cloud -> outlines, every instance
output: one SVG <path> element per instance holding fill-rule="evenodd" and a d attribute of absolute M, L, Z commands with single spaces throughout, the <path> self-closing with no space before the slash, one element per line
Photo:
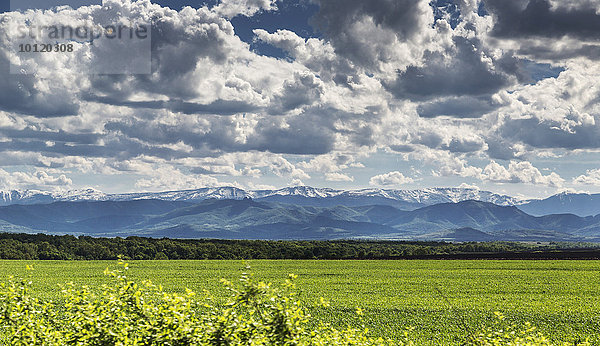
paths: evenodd
<path fill-rule="evenodd" d="M 516 51 L 520 54 L 536 59 L 552 60 L 556 61 L 584 56 L 590 59 L 598 59 L 600 47 L 600 5 L 595 1 L 576 1 L 534 0 L 484 0 L 485 9 L 494 15 L 494 25 L 490 35 L 503 41 L 500 45 Z"/>
<path fill-rule="evenodd" d="M 459 36 L 453 37 L 454 45 L 446 52 L 427 52 L 424 56 L 425 63 L 422 67 L 411 65 L 404 71 L 399 72 L 396 81 L 386 84 L 387 89 L 399 98 L 406 98 L 415 100 L 428 99 L 445 96 L 473 96 L 490 95 L 510 84 L 510 77 L 494 67 L 494 61 L 478 48 L 481 44 L 475 39 L 470 39 Z"/>
<path fill-rule="evenodd" d="M 480 189 L 477 185 L 464 183 L 462 183 L 457 187 L 463 189 L 467 189 L 480 190 Z"/>
<path fill-rule="evenodd" d="M 228 18 L 232 18 L 239 15 L 250 17 L 261 11 L 272 11 L 277 9 L 276 0 L 221 0 L 219 4 L 211 9 L 214 11 Z"/>
<path fill-rule="evenodd" d="M 490 97 L 455 96 L 445 98 L 437 99 L 433 101 L 422 103 L 418 106 L 418 110 L 419 116 L 426 118 L 431 118 L 441 116 L 450 116 L 460 118 L 479 118 L 497 109 L 502 105 Z"/>
<path fill-rule="evenodd" d="M 42 170 L 38 170 L 32 173 L 24 172 L 16 172 L 10 173 L 0 168 L 0 188 L 7 190 L 20 189 L 34 189 L 41 188 L 49 190 L 63 189 L 67 188 L 73 184 L 72 180 L 63 174 L 55 175 L 50 174 L 46 171 Z"/>
<path fill-rule="evenodd" d="M 475 152 L 480 150 L 484 148 L 485 143 L 483 142 L 481 138 L 471 138 L 473 139 L 465 138 L 452 138 L 449 143 L 442 146 L 442 148 L 451 152 L 456 153 L 464 153 Z"/>
<path fill-rule="evenodd" d="M 257 40 L 270 44 L 287 52 L 291 59 L 317 74 L 322 81 L 327 82 L 331 82 L 351 88 L 353 84 L 361 80 L 362 75 L 351 61 L 335 52 L 335 49 L 330 42 L 323 39 L 315 38 L 304 39 L 292 31 L 286 30 L 280 30 L 270 33 L 263 29 L 254 29 L 253 31 Z"/>
<path fill-rule="evenodd" d="M 352 155 L 339 152 L 332 153 L 316 156 L 307 162 L 305 161 L 298 163 L 298 166 L 303 169 L 311 172 L 332 173 L 338 173 L 351 167 L 364 167 L 361 163 L 354 161 L 357 159 Z"/>
<path fill-rule="evenodd" d="M 512 141 L 508 141 L 498 137 L 499 136 L 489 136 L 486 143 L 488 147 L 486 152 L 488 156 L 492 159 L 505 160 L 509 160 L 516 159 L 518 153 L 513 145 Z"/>
<path fill-rule="evenodd" d="M 0 81 L 0 110 L 25 114 L 35 115 L 41 117 L 53 117 L 73 115 L 78 114 L 79 109 L 78 100 L 68 91 L 75 86 L 59 78 L 37 78 L 31 75 L 8 74 L 10 67 L 7 50 L 1 48 L 0 53 L 0 72 L 4 73 Z M 0 23 L 0 30 L 2 30 Z"/>
<path fill-rule="evenodd" d="M 594 185 L 596 186 L 600 185 L 600 169 L 590 169 L 592 170 L 587 170 L 585 174 L 574 178 L 572 183 L 579 185 Z"/>
<path fill-rule="evenodd" d="M 284 82 L 282 90 L 274 96 L 274 101 L 269 112 L 272 114 L 284 114 L 290 111 L 306 106 L 312 105 L 320 100 L 324 90 L 323 84 L 314 74 L 305 72 L 295 72 L 293 80 Z"/>
<path fill-rule="evenodd" d="M 505 123 L 501 129 L 501 132 L 505 138 L 510 138 L 519 140 L 534 147 L 541 148 L 558 148 L 575 149 L 596 148 L 600 147 L 600 128 L 594 124 L 588 124 L 582 123 L 581 115 L 576 113 L 567 113 L 562 120 L 540 119 L 535 118 L 521 119 L 513 119 Z"/>
<path fill-rule="evenodd" d="M 600 147 L 600 88 L 595 81 L 600 77 L 600 73 L 595 62 L 568 62 L 565 70 L 556 78 L 543 80 L 534 85 L 521 88 L 507 98 L 507 105 L 500 110 L 503 115 L 496 124 L 495 134 L 502 138 L 502 142 L 515 144 L 522 143 L 533 149 L 591 149 Z"/>
<path fill-rule="evenodd" d="M 417 45 L 421 41 L 433 22 L 433 12 L 427 1 L 402 0 L 398 1 L 376 0 L 367 1 L 357 0 L 319 0 L 319 11 L 313 20 L 316 25 L 329 39 L 338 55 L 348 58 L 352 62 L 369 70 L 376 70 L 380 65 L 394 62 L 405 65 L 413 62 L 417 59 L 413 53 L 419 54 Z M 407 50 L 401 52 L 402 47 Z"/>
<path fill-rule="evenodd" d="M 409 153 L 415 150 L 416 149 L 412 146 L 410 145 L 400 144 L 398 145 L 390 145 L 389 148 L 394 151 L 396 152 L 403 153 Z"/>
<path fill-rule="evenodd" d="M 493 161 L 483 169 L 481 180 L 504 183 L 522 183 L 548 186 L 553 187 L 563 187 L 564 179 L 554 172 L 553 172 L 548 175 L 544 175 L 535 167 L 529 162 L 522 162 L 510 161 L 508 168 L 507 168 Z"/>
<path fill-rule="evenodd" d="M 216 178 L 207 175 L 197 174 L 188 174 L 168 166 L 162 166 L 154 169 L 151 173 L 151 177 L 147 178 L 138 179 L 134 186 L 142 191 L 163 191 L 170 190 L 191 189 L 205 187 L 222 186 Z"/>
<path fill-rule="evenodd" d="M 345 174 L 341 173 L 326 173 L 325 176 L 325 180 L 327 181 L 350 182 L 354 181 L 354 178 Z"/>
<path fill-rule="evenodd" d="M 287 185 L 292 187 L 297 186 L 305 186 L 305 184 L 299 179 L 294 179 Z"/>
<path fill-rule="evenodd" d="M 118 137 L 130 138 L 149 143 L 153 146 L 147 149 L 149 155 L 156 145 L 176 144 L 180 142 L 198 151 L 198 155 L 208 155 L 210 151 L 232 152 L 257 150 L 275 153 L 298 154 L 325 154 L 333 149 L 333 129 L 329 123 L 332 119 L 322 119 L 322 113 L 311 110 L 288 119 L 263 116 L 242 115 L 231 118 L 198 116 L 192 116 L 184 120 L 176 119 L 174 123 L 163 123 L 160 118 L 151 120 L 134 119 L 116 120 L 106 123 L 105 131 Z M 174 154 L 168 151 L 164 151 L 168 158 Z M 189 152 L 184 154 L 194 156 L 194 152 Z"/>
<path fill-rule="evenodd" d="M 590 1 L 580 3 L 580 7 L 571 2 L 565 6 L 560 6 L 560 2 L 554 1 L 555 6 L 547 0 L 531 0 L 527 1 L 515 0 L 484 0 L 486 10 L 492 12 L 495 16 L 495 22 L 492 34 L 498 37 L 529 37 L 534 36 L 558 38 L 569 36 L 586 39 L 595 39 L 600 38 L 600 13 L 597 12 L 599 4 Z"/>
<path fill-rule="evenodd" d="M 392 150 L 403 152 L 411 152 L 415 151 L 415 144 L 421 145 L 431 149 L 442 150 L 457 154 L 477 152 L 486 149 L 486 144 L 484 139 L 474 131 L 477 128 L 470 126 L 460 126 L 443 128 L 444 124 L 440 123 L 438 124 L 429 124 L 429 126 L 421 126 L 418 132 L 409 134 L 406 139 L 411 142 L 413 146 L 405 146 L 391 145 Z"/>
<path fill-rule="evenodd" d="M 310 179 L 310 176 L 302 170 L 297 168 L 291 163 L 283 157 L 277 157 L 271 162 L 270 167 L 271 171 L 278 176 L 282 177 L 284 176 L 288 176 L 298 180 L 303 179 Z"/>
<path fill-rule="evenodd" d="M 408 184 L 415 181 L 409 177 L 405 177 L 402 173 L 397 171 L 393 171 L 388 173 L 374 176 L 370 179 L 369 184 L 376 186 L 398 186 Z"/>
<path fill-rule="evenodd" d="M 263 11 L 276 11 L 276 2 L 269 0 L 225 0 L 212 7 L 174 11 L 148 1 L 108 1 L 113 7 L 107 12 L 116 20 L 143 19 L 152 23 L 152 73 L 112 75 L 73 73 L 88 61 L 75 58 L 94 54 L 83 45 L 77 47 L 77 57 L 41 56 L 28 62 L 39 71 L 35 74 L 4 75 L 0 80 L 0 161 L 7 172 L 27 172 L 15 186 L 57 187 L 76 174 L 125 175 L 137 180 L 137 189 L 160 189 L 219 184 L 222 176 L 233 177 L 242 184 L 273 185 L 286 181 L 320 180 L 360 184 L 361 162 L 381 162 L 380 158 L 405 161 L 409 166 L 426 165 L 424 179 L 450 176 L 501 184 L 510 183 L 557 187 L 564 183 L 558 174 L 545 174 L 524 163 L 539 157 L 558 161 L 567 150 L 592 151 L 600 148 L 600 90 L 598 84 L 598 37 L 584 29 L 590 22 L 572 23 L 573 18 L 598 16 L 598 1 L 520 1 L 508 1 L 509 9 L 501 9 L 498 0 L 486 0 L 484 6 L 492 15 L 480 15 L 478 0 L 457 1 L 454 7 L 445 1 L 321 0 L 312 24 L 321 29 L 319 37 L 305 38 L 290 30 L 254 29 L 255 39 L 287 51 L 285 59 L 259 55 L 237 36 L 230 18 L 254 15 Z M 0 14 L 2 30 L 8 19 L 72 23 L 99 15 L 101 6 L 69 10 Z M 522 23 L 509 27 L 514 18 L 504 17 L 501 11 L 516 11 L 517 18 L 537 18 L 538 14 L 527 12 L 527 6 L 551 6 L 538 18 L 550 25 L 548 34 Z M 414 180 L 392 172 L 373 176 L 373 183 L 407 184 Z M 9 68 L 8 40 L 0 36 L 0 68 Z M 559 13 L 567 13 L 567 22 L 556 24 Z M 32 178 L 37 170 L 48 173 L 48 177 Z M 540 76 L 546 68 L 563 72 Z M 505 167 L 491 160 L 506 160 Z M 509 29 L 519 33 L 507 35 Z"/>

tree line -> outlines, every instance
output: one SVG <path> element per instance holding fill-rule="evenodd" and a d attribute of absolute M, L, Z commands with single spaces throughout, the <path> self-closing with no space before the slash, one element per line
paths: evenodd
<path fill-rule="evenodd" d="M 373 241 L 346 240 L 342 241 L 280 241 L 258 240 L 224 240 L 208 239 L 186 240 L 180 239 L 132 237 L 100 238 L 86 236 L 0 233 L 0 259 L 43 260 L 113 260 L 119 258 L 135 260 L 170 259 L 370 259 L 419 258 L 453 256 L 464 254 L 491 253 L 512 253 L 580 247 L 584 245 L 571 244 L 549 243 L 544 245 L 510 242 L 478 242 L 457 243 L 435 242 Z"/>

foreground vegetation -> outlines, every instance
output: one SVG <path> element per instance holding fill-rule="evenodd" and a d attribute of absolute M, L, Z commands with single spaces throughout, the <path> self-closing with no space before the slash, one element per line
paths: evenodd
<path fill-rule="evenodd" d="M 306 313 L 312 315 L 311 322 L 329 323 L 338 331 L 346 330 L 348 326 L 362 333 L 363 325 L 369 328 L 368 337 L 402 340 L 406 327 L 413 327 L 409 337 L 418 345 L 463 345 L 468 335 L 477 335 L 486 328 L 492 328 L 491 335 L 514 324 L 519 334 L 528 321 L 539 328 L 532 333 L 540 332 L 557 345 L 561 340 L 572 344 L 583 343 L 588 336 L 591 345 L 600 344 L 600 278 L 598 261 L 308 261 L 301 260 L 287 261 L 254 260 L 250 262 L 255 281 L 272 282 L 276 285 L 284 284 L 289 273 L 297 274 L 297 298 Z M 245 269 L 241 261 L 131 261 L 129 278 L 137 283 L 147 279 L 162 284 L 165 293 L 185 295 L 187 287 L 201 295 L 205 289 L 214 295 L 212 305 L 223 307 L 232 292 L 222 289 L 221 278 L 236 283 Z M 51 300 L 62 306 L 65 301 L 60 285 L 72 280 L 74 287 L 89 286 L 91 291 L 102 284 L 111 284 L 112 280 L 101 273 L 108 266 L 114 266 L 115 261 L 0 261 L 0 281 L 4 281 L 10 275 L 27 278 L 33 282 L 30 294 L 42 301 Z M 496 327 L 495 311 L 503 314 L 505 326 Z M 32 263 L 36 270 L 28 272 L 24 267 Z M 320 298 L 329 303 L 322 306 Z M 359 307 L 362 315 L 355 313 Z"/>
<path fill-rule="evenodd" d="M 282 345 L 376 345 L 392 344 L 380 338 L 376 339 L 367 337 L 365 331 L 350 328 L 340 331 L 322 323 L 309 328 L 310 317 L 294 298 L 292 275 L 278 290 L 262 282 L 254 282 L 244 273 L 239 287 L 229 282 L 223 282 L 233 294 L 224 306 L 213 305 L 211 298 L 197 299 L 193 291 L 187 290 L 184 295 L 164 293 L 161 288 L 148 281 L 138 283 L 128 280 L 121 270 L 111 271 L 106 269 L 105 274 L 113 279 L 111 283 L 102 285 L 98 293 L 86 286 L 80 288 L 68 283 L 63 289 L 64 304 L 58 306 L 51 302 L 40 301 L 28 293 L 28 281 L 10 279 L 8 283 L 0 285 L 0 336 L 6 344 L 17 346 L 108 345 Z M 128 269 L 127 263 L 122 263 L 124 270 Z M 397 344 L 404 345 L 403 341 L 398 339 Z"/>
<path fill-rule="evenodd" d="M 31 282 L 10 277 L 8 282 L 0 284 L 0 339 L 3 343 L 18 346 L 32 345 L 49 346 L 76 345 L 270 345 L 416 345 L 410 338 L 410 328 L 405 331 L 401 338 L 395 340 L 369 337 L 367 328 L 349 328 L 339 330 L 326 323 L 313 320 L 296 298 L 293 274 L 277 289 L 266 283 L 253 281 L 246 273 L 242 274 L 241 283 L 237 285 L 223 279 L 222 282 L 232 294 L 224 305 L 218 306 L 209 295 L 200 299 L 189 288 L 184 295 L 163 292 L 162 288 L 149 281 L 137 283 L 128 279 L 125 274 L 129 267 L 126 263 L 121 262 L 123 269 L 111 271 L 107 268 L 104 273 L 111 278 L 111 282 L 103 285 L 96 291 L 86 286 L 78 287 L 71 283 L 66 284 L 62 290 L 63 304 L 57 305 L 51 301 L 42 301 L 30 295 L 29 290 Z M 494 325 L 474 334 L 465 334 L 465 345 L 512 345 L 551 346 L 560 344 L 551 342 L 528 323 L 521 326 L 505 325 L 502 314 L 496 313 L 498 320 Z M 329 304 L 321 299 L 320 306 L 325 307 Z M 362 316 L 362 310 L 358 307 L 356 314 Z M 578 345 L 590 345 L 586 341 Z"/>
<path fill-rule="evenodd" d="M 527 258 L 535 251 L 544 251 L 551 255 L 564 249 L 582 248 L 591 249 L 598 249 L 600 244 L 574 243 L 562 243 L 532 244 L 507 242 L 461 243 L 429 242 L 356 241 L 271 241 L 249 240 L 192 240 L 158 239 L 137 237 L 119 238 L 97 238 L 86 236 L 75 237 L 71 235 L 59 236 L 40 234 L 22 234 L 0 233 L 0 259 L 47 260 L 115 260 L 119 258 L 138 260 L 167 259 L 389 259 L 410 258 L 427 256 L 496 253 L 521 253 L 518 257 Z M 600 258 L 600 250 L 591 250 L 591 258 Z"/>

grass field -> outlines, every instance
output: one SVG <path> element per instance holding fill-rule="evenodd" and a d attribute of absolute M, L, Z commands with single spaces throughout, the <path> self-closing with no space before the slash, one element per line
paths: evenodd
<path fill-rule="evenodd" d="M 358 306 L 363 309 L 365 322 L 374 335 L 393 337 L 402 332 L 404 327 L 416 327 L 412 334 L 420 345 L 459 345 L 464 338 L 465 329 L 475 331 L 493 320 L 493 311 L 500 311 L 511 321 L 518 323 L 529 321 L 538 326 L 541 331 L 554 339 L 566 341 L 576 341 L 589 337 L 592 344 L 600 345 L 600 261 L 283 261 L 256 260 L 249 262 L 254 277 L 271 282 L 281 282 L 290 272 L 298 275 L 297 283 L 302 300 L 314 316 L 338 326 L 357 325 L 361 323 L 354 312 Z M 235 281 L 245 269 L 241 261 L 132 261 L 129 277 L 136 279 L 150 279 L 170 291 L 183 291 L 186 287 L 200 293 L 205 289 L 222 298 L 226 293 L 219 282 L 220 277 Z M 57 261 L 0 261 L 0 278 L 4 279 L 10 275 L 31 277 L 34 283 L 34 292 L 41 298 L 60 300 L 60 290 L 58 285 L 71 281 L 77 284 L 94 286 L 107 281 L 102 272 L 107 266 L 116 267 L 116 262 L 100 261 L 75 262 Z M 320 296 L 331 303 L 329 308 L 316 308 Z M 34 263 L 34 272 L 27 272 L 24 265 Z"/>

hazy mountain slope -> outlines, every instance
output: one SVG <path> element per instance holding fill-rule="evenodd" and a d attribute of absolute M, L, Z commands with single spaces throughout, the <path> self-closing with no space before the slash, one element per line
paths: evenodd
<path fill-rule="evenodd" d="M 367 218 L 358 211 L 346 207 L 324 208 L 284 205 L 246 200 L 208 200 L 196 206 L 189 207 L 153 218 L 138 226 L 143 233 L 147 235 L 164 234 L 164 229 L 175 229 L 185 224 L 186 234 L 198 237 L 216 236 L 226 238 L 251 239 L 325 239 L 349 237 L 376 232 L 388 232 L 393 231 L 392 227 L 358 220 Z"/>
<path fill-rule="evenodd" d="M 599 229 L 600 217 L 581 217 L 571 214 L 559 214 L 537 217 L 527 214 L 516 207 L 508 207 L 498 206 L 490 203 L 475 201 L 464 201 L 466 202 L 440 204 L 426 207 L 407 213 L 400 217 L 387 222 L 386 225 L 391 225 L 395 228 L 415 232 L 437 231 L 469 227 L 484 231 L 531 230 L 543 230 L 580 235 L 594 236 Z"/>
<path fill-rule="evenodd" d="M 529 215 L 513 206 L 502 206 L 480 201 L 464 201 L 456 203 L 443 203 L 408 211 L 403 211 L 387 205 L 318 207 L 268 202 L 246 199 L 210 199 L 195 203 L 157 200 L 61 202 L 33 205 L 13 205 L 0 207 L 0 230 L 10 232 L 18 231 L 99 235 L 106 236 L 143 236 L 189 238 L 281 239 L 331 239 L 350 238 L 405 239 L 489 240 L 573 240 L 585 237 L 591 239 L 600 238 L 600 217 L 581 217 L 571 214 L 560 214 L 537 217 Z"/>
<path fill-rule="evenodd" d="M 146 215 L 161 214 L 190 205 L 189 203 L 152 200 L 116 202 L 111 201 L 89 202 L 57 202 L 49 204 L 25 205 L 13 205 L 0 207 L 0 220 L 16 226 L 23 227 L 33 230 L 45 231 L 55 233 L 93 234 L 118 227 L 129 226 L 144 220 Z M 0 229 L 6 229 L 1 224 Z"/>
<path fill-rule="evenodd" d="M 514 207 L 503 207 L 488 203 L 476 201 L 467 201 L 458 203 L 444 203 L 426 207 L 402 215 L 385 223 L 399 229 L 409 230 L 415 232 L 437 231 L 443 229 L 450 229 L 468 227 L 484 230 L 493 229 L 535 229 L 540 226 L 536 221 L 534 217 L 528 215 Z"/>
<path fill-rule="evenodd" d="M 539 216 L 551 214 L 560 214 L 569 213 L 581 216 L 600 215 L 600 194 L 571 194 L 563 193 L 541 200 L 534 200 L 519 206 L 521 210 L 532 215 Z"/>

